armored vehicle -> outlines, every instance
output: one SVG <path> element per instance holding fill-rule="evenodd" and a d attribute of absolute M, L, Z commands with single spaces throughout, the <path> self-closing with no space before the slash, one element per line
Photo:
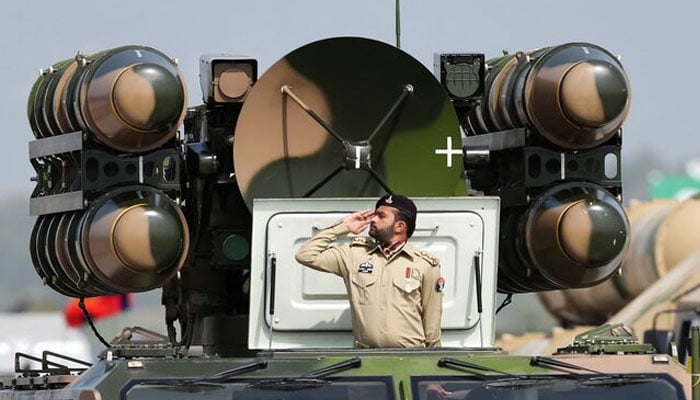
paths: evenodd
<path fill-rule="evenodd" d="M 317 41 L 292 51 L 259 76 L 255 58 L 217 54 L 200 57 L 201 106 L 187 107 L 187 91 L 177 65 L 161 52 L 146 46 L 126 46 L 61 61 L 44 71 L 32 89 L 27 112 L 35 138 L 30 144 L 30 158 L 38 177 L 29 207 L 37 219 L 30 242 L 35 271 L 48 287 L 70 297 L 83 298 L 161 288 L 165 315 L 164 334 L 130 327 L 107 343 L 97 362 L 88 365 L 56 354 L 16 355 L 35 361 L 35 368 L 18 368 L 19 376 L 2 381 L 1 399 L 320 398 L 344 399 L 539 398 L 690 398 L 690 376 L 675 359 L 638 343 L 626 326 L 603 326 L 550 356 L 510 356 L 495 346 L 496 295 L 593 286 L 617 272 L 628 248 L 629 223 L 621 204 L 621 127 L 630 107 L 630 84 L 617 57 L 591 43 L 570 43 L 489 59 L 474 53 L 436 54 L 434 74 L 401 49 L 373 40 L 345 36 Z M 444 281 L 441 348 L 353 348 L 348 300 L 339 279 L 299 266 L 292 255 L 307 238 L 351 212 L 371 206 L 385 192 L 412 196 L 420 211 L 413 243 L 440 258 Z"/>

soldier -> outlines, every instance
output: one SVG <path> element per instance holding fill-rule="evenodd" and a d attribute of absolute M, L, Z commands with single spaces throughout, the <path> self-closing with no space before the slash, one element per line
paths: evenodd
<path fill-rule="evenodd" d="M 409 198 L 399 195 L 385 195 L 378 200 L 375 208 L 356 212 L 348 216 L 336 225 L 321 231 L 308 240 L 296 253 L 296 259 L 299 263 L 317 270 L 333 273 L 343 278 L 349 295 L 353 322 L 354 346 L 360 348 L 387 347 L 440 347 L 440 328 L 444 279 L 440 276 L 439 259 L 407 243 L 414 230 L 417 210 L 415 205 Z M 348 244 L 337 246 L 333 244 L 339 235 L 362 233 L 369 225 L 369 235 L 377 241 L 364 237 L 353 237 Z"/>

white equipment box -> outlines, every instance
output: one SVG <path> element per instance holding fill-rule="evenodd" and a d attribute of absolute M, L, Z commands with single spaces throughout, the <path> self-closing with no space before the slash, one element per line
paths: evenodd
<path fill-rule="evenodd" d="M 249 349 L 323 348 L 350 348 L 353 340 L 349 305 L 342 277 L 308 268 L 297 263 L 294 256 L 299 247 L 318 230 L 334 225 L 352 212 L 374 207 L 376 199 L 362 198 L 342 198 L 338 199 L 255 199 L 253 207 L 253 218 L 251 268 L 251 304 L 249 328 Z M 409 242 L 440 258 L 441 272 L 446 282 L 443 294 L 442 335 L 442 347 L 493 347 L 495 338 L 494 320 L 497 271 L 499 199 L 495 197 L 453 197 L 449 198 L 413 198 L 419 210 L 415 231 Z M 477 276 L 480 278 L 481 313 L 478 306 Z M 338 239 L 341 244 L 353 235 Z"/>

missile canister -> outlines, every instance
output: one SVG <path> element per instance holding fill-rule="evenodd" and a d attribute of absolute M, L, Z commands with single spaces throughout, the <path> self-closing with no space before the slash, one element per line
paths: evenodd
<path fill-rule="evenodd" d="M 122 187 L 106 193 L 85 211 L 43 215 L 39 217 L 32 233 L 30 251 L 35 268 L 44 282 L 58 292 L 71 297 L 90 296 L 113 293 L 140 292 L 160 287 L 176 273 L 184 264 L 189 247 L 189 235 L 185 218 L 181 210 L 162 192 L 145 186 L 135 187 Z"/>
<path fill-rule="evenodd" d="M 465 140 L 465 165 L 472 189 L 501 197 L 502 203 L 499 290 L 508 293 L 584 287 L 592 286 L 606 279 L 618 269 L 628 247 L 628 221 L 621 203 L 621 126 L 628 113 L 630 105 L 629 81 L 618 59 L 599 46 L 587 43 L 570 43 L 529 52 L 517 52 L 488 60 L 484 83 L 485 95 L 462 119 L 467 136 Z"/>
<path fill-rule="evenodd" d="M 617 132 L 628 113 L 630 105 L 630 92 L 628 79 L 618 59 L 601 47 L 587 43 L 569 43 L 563 45 L 545 48 L 528 53 L 519 52 L 490 60 L 485 80 L 486 88 L 483 104 L 469 116 L 467 134 L 479 134 L 528 126 L 548 140 L 563 148 L 572 149 L 590 148 L 604 142 Z"/>
<path fill-rule="evenodd" d="M 659 200 L 643 203 L 635 203 L 627 208 L 631 223 L 631 242 L 629 254 L 623 263 L 620 274 L 615 274 L 607 281 L 593 287 L 540 293 L 540 300 L 552 315 L 565 322 L 579 324 L 598 324 L 604 322 L 652 284 L 671 270 L 700 247 L 700 199 L 691 198 L 681 202 L 673 200 Z"/>
<path fill-rule="evenodd" d="M 30 238 L 30 253 L 37 273 L 46 284 L 58 292 L 73 297 L 144 291 L 162 286 L 183 266 L 189 250 L 189 229 L 178 200 L 182 192 L 180 174 L 184 164 L 175 139 L 186 112 L 186 86 L 176 63 L 159 51 L 145 46 L 124 46 L 57 62 L 43 71 L 30 92 L 28 103 L 28 119 L 36 140 L 30 146 L 30 158 L 37 173 L 37 186 L 33 195 L 41 206 L 36 207 L 38 217 Z"/>
<path fill-rule="evenodd" d="M 28 117 L 35 137 L 42 138 L 82 130 L 89 133 L 98 141 L 116 150 L 128 152 L 142 152 L 155 149 L 172 138 L 183 121 L 186 109 L 186 86 L 179 70 L 173 61 L 157 50 L 144 46 L 124 46 L 86 56 L 79 54 L 72 60 L 64 60 L 41 72 L 31 91 L 28 103 Z"/>

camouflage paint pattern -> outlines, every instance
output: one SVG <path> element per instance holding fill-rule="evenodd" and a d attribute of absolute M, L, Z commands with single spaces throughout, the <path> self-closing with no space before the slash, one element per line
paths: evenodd
<path fill-rule="evenodd" d="M 184 358 L 160 357 L 152 358 L 101 360 L 67 388 L 51 390 L 53 398 L 84 400 L 101 400 L 137 398 L 155 400 L 169 397 L 208 398 L 236 393 L 237 398 L 253 398 L 256 392 L 238 392 L 253 382 L 266 379 L 293 378 L 352 359 L 359 359 L 360 366 L 332 374 L 329 378 L 332 382 L 357 381 L 354 390 L 346 390 L 340 398 L 355 400 L 366 398 L 367 388 L 380 386 L 383 392 L 375 399 L 404 399 L 463 398 L 467 393 L 456 392 L 444 397 L 427 395 L 428 383 L 450 387 L 450 382 L 469 382 L 476 388 L 484 388 L 484 383 L 495 383 L 491 390 L 472 390 L 485 398 L 509 398 L 532 397 L 539 390 L 558 381 L 569 395 L 589 394 L 595 379 L 582 383 L 581 392 L 574 391 L 576 379 L 605 378 L 608 373 L 618 378 L 614 385 L 617 395 L 634 393 L 641 383 L 634 380 L 627 382 L 618 377 L 649 379 L 659 385 L 650 387 L 676 398 L 690 398 L 690 377 L 674 359 L 659 363 L 654 354 L 560 354 L 551 358 L 588 370 L 572 370 L 531 365 L 531 356 L 512 356 L 493 349 L 486 349 L 477 352 L 457 349 L 447 349 L 435 351 L 377 350 L 338 350 L 330 352 L 306 352 L 282 351 L 262 354 L 255 358 L 188 357 Z M 290 384 L 270 385 L 269 389 L 258 388 L 260 396 L 279 398 L 316 398 L 326 384 L 307 384 L 296 389 Z M 264 367 L 239 374 L 221 383 L 186 383 L 190 379 L 213 377 L 217 374 L 250 364 L 257 361 L 265 361 Z M 447 368 L 439 366 L 440 361 L 446 358 L 473 364 L 475 368 Z M 35 381 L 32 386 L 21 392 L 25 399 L 45 394 Z M 0 391 L 0 399 L 11 399 L 12 391 Z M 511 385 L 506 384 L 517 377 L 528 378 Z M 536 378 L 545 379 L 540 387 Z M 654 398 L 654 393 L 648 393 L 646 398 Z M 498 381 L 506 386 L 498 388 Z"/>
<path fill-rule="evenodd" d="M 490 69 L 485 81 L 485 86 L 489 89 L 484 99 L 483 109 L 488 113 L 488 117 L 483 121 L 487 126 L 486 132 L 496 130 L 505 130 L 516 126 L 507 111 L 503 112 L 506 106 L 505 95 L 506 91 L 504 89 L 513 77 L 512 72 L 517 65 L 518 59 L 513 55 L 509 55 L 498 59 L 488 60 L 488 64 L 494 66 Z"/>
<path fill-rule="evenodd" d="M 182 123 L 186 110 L 186 86 L 179 70 L 172 60 L 156 50 L 142 46 L 125 46 L 108 51 L 88 66 L 84 73 L 79 90 L 79 107 L 84 129 L 92 133 L 99 141 L 116 150 L 131 152 L 141 152 L 154 149 L 171 140 Z"/>
<path fill-rule="evenodd" d="M 113 291 L 118 293 L 146 291 L 161 286 L 183 266 L 189 247 L 189 235 L 184 215 L 174 203 L 158 190 L 147 187 L 122 187 L 107 193 L 90 208 L 83 218 L 80 239 L 80 244 L 88 267 L 93 274 Z"/>
<path fill-rule="evenodd" d="M 598 46 L 587 43 L 569 43 L 564 45 L 541 49 L 528 53 L 522 52 L 490 60 L 486 78 L 486 95 L 483 105 L 469 116 L 470 134 L 481 134 L 484 127 L 489 131 L 504 130 L 530 125 L 533 130 L 562 148 L 579 149 L 591 148 L 604 142 L 617 132 L 628 113 L 630 105 L 630 85 L 626 74 L 617 58 Z"/>
<path fill-rule="evenodd" d="M 30 252 L 37 272 L 44 282 L 59 293 L 72 297 L 91 296 L 105 294 L 147 291 L 161 286 L 183 266 L 189 249 L 189 233 L 186 221 L 178 206 L 158 190 L 144 186 L 127 186 L 110 191 L 92 205 L 88 210 L 39 216 L 32 233 Z"/>
<path fill-rule="evenodd" d="M 36 138 L 46 137 L 60 133 L 60 128 L 58 120 L 53 112 L 56 99 L 61 97 L 55 95 L 57 89 L 64 87 L 67 69 L 73 71 L 71 67 L 71 60 L 63 60 L 55 64 L 45 70 L 41 70 L 39 75 L 32 88 L 28 99 L 27 112 L 28 119 L 33 133 Z"/>
<path fill-rule="evenodd" d="M 280 91 L 285 86 L 346 141 L 356 143 L 367 141 L 409 84 L 412 90 L 371 140 L 371 168 L 392 191 L 412 196 L 447 196 L 464 191 L 458 154 L 449 168 L 445 155 L 436 154 L 435 150 L 444 148 L 450 140 L 454 150 L 459 150 L 461 141 L 457 118 L 447 96 L 433 75 L 414 59 L 400 50 L 381 42 L 358 38 L 333 38 L 312 43 L 295 50 L 276 63 L 258 80 L 245 101 L 235 131 L 233 154 L 237 182 L 249 207 L 253 197 L 302 197 L 327 177 L 332 178 L 315 193 L 313 197 L 376 196 L 385 192 L 365 168 L 344 168 L 346 155 L 343 144 L 330 134 L 289 96 Z"/>
<path fill-rule="evenodd" d="M 85 210 L 39 216 L 35 224 L 31 238 L 30 251 L 37 273 L 47 285 L 62 294 L 74 297 L 149 290 L 161 286 L 183 266 L 189 244 L 187 223 L 178 206 L 163 193 L 147 186 L 122 186 L 88 202 L 86 197 Z M 155 149 L 172 140 L 183 121 L 186 110 L 186 90 L 183 79 L 175 63 L 157 50 L 143 46 L 124 46 L 85 56 L 79 53 L 72 59 L 60 61 L 42 73 L 31 90 L 28 102 L 28 118 L 35 137 L 39 139 L 79 131 L 118 152 L 140 153 Z M 52 191 L 43 195 L 60 194 L 69 189 L 65 184 L 111 174 L 86 161 L 84 168 L 93 170 L 80 171 L 81 159 L 86 157 L 84 151 L 47 156 L 38 162 L 43 164 L 41 180 L 50 180 L 47 185 Z M 162 164 L 163 174 L 168 167 Z"/>
<path fill-rule="evenodd" d="M 60 221 L 62 215 L 43 215 L 38 217 L 31 234 L 30 245 L 30 255 L 36 271 L 44 283 L 59 293 L 72 297 L 77 297 L 80 293 L 78 288 L 71 284 L 72 280 L 79 278 L 72 267 L 69 262 L 66 262 L 66 254 L 61 247 L 57 247 L 53 238 L 64 237 L 66 235 L 58 233 L 58 228 L 54 225 L 56 220 L 59 220 L 59 225 L 63 229 L 65 229 L 65 221 Z M 64 270 L 64 265 L 71 266 Z"/>
<path fill-rule="evenodd" d="M 78 131 L 82 128 L 79 122 L 80 116 L 76 114 L 78 91 L 83 75 L 89 63 L 105 53 L 104 51 L 85 56 L 79 53 L 73 58 L 60 61 L 45 69 L 42 69 L 30 92 L 28 100 L 28 119 L 35 137 L 40 138 Z"/>
<path fill-rule="evenodd" d="M 626 209 L 630 222 L 630 244 L 628 257 L 623 261 L 620 274 L 615 274 L 608 280 L 594 287 L 541 293 L 539 297 L 547 310 L 558 319 L 581 324 L 599 324 L 608 320 L 609 316 L 619 311 L 660 278 L 665 276 L 700 246 L 700 199 L 691 198 L 683 201 L 669 200 L 657 200 L 650 202 L 632 204 Z"/>
<path fill-rule="evenodd" d="M 545 201 L 535 203 L 528 213 L 528 218 L 525 228 L 525 237 L 524 244 L 540 273 L 561 287 L 569 287 L 579 285 L 592 285 L 605 279 L 618 268 L 626 253 L 629 243 L 627 235 L 629 229 L 627 217 L 621 205 L 594 186 L 576 183 L 575 187 L 564 185 L 557 186 L 553 191 L 542 196 Z"/>
<path fill-rule="evenodd" d="M 501 220 L 501 243 L 498 290 L 507 293 L 514 293 L 591 286 L 604 280 L 617 270 L 628 248 L 627 220 L 616 194 L 615 183 L 621 181 L 619 153 L 621 126 L 630 109 L 629 81 L 618 59 L 599 46 L 587 43 L 569 43 L 526 52 L 521 51 L 487 60 L 484 99 L 467 114 L 463 125 L 468 136 L 501 133 L 487 137 L 491 144 L 506 143 L 506 151 L 497 147 L 491 150 L 491 173 L 485 169 L 471 171 L 473 187 L 488 194 L 502 196 L 512 204 L 504 204 Z M 518 129 L 511 144 L 508 136 L 511 129 Z M 524 144 L 518 144 L 516 135 L 524 133 Z M 618 162 L 613 172 L 612 162 Z M 603 144 L 611 150 L 606 153 Z"/>
<path fill-rule="evenodd" d="M 179 70 L 173 61 L 155 49 L 143 46 L 125 46 L 85 56 L 78 54 L 75 58 L 61 61 L 41 73 L 30 92 L 28 103 L 28 118 L 35 137 L 42 138 L 82 130 L 88 132 L 105 145 L 117 150 L 131 152 L 141 152 L 155 149 L 174 137 L 177 130 L 183 122 L 186 109 L 186 86 Z"/>
<path fill-rule="evenodd" d="M 602 282 L 617 270 L 628 251 L 629 243 L 629 222 L 622 206 L 606 191 L 595 184 L 584 182 L 571 182 L 554 186 L 543 194 L 520 215 L 507 214 L 510 221 L 502 222 L 502 226 L 511 226 L 512 243 L 503 239 L 501 245 L 509 245 L 508 250 L 502 250 L 499 262 L 499 286 L 518 292 L 589 286 Z M 521 265 L 528 267 L 525 281 Z M 525 263 L 515 262 L 509 257 L 517 257 Z"/>

